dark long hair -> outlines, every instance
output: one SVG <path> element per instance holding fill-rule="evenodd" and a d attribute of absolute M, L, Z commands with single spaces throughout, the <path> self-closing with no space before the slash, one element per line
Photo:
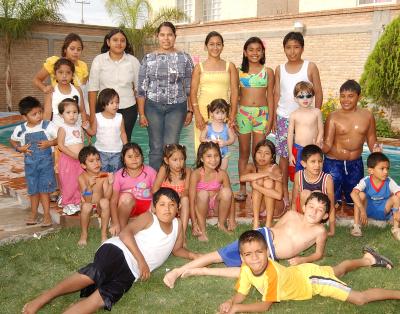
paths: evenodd
<path fill-rule="evenodd" d="M 257 43 L 261 45 L 263 51 L 263 55 L 260 60 L 260 64 L 264 65 L 265 63 L 265 47 L 262 41 L 259 37 L 251 37 L 245 42 L 243 50 L 243 55 L 241 67 L 242 72 L 247 73 L 248 73 L 249 69 L 249 62 L 247 57 L 245 56 L 244 51 L 246 51 L 249 45 L 253 43 Z"/>
<path fill-rule="evenodd" d="M 122 175 L 122 177 L 124 177 L 128 174 L 127 171 L 126 163 L 125 163 L 124 159 L 127 152 L 132 149 L 133 151 L 138 153 L 141 155 L 142 163 L 142 172 L 144 168 L 144 156 L 141 148 L 139 144 L 135 143 L 128 143 L 124 145 L 121 152 L 121 162 L 123 166 Z"/>
<path fill-rule="evenodd" d="M 133 55 L 133 50 L 131 45 L 125 33 L 122 29 L 118 28 L 114 28 L 104 37 L 104 41 L 102 46 L 101 49 L 101 53 L 105 53 L 109 51 L 110 48 L 108 44 L 107 45 L 107 40 L 110 40 L 112 36 L 113 36 L 118 33 L 120 33 L 125 37 L 126 41 L 125 53 L 127 53 Z"/>
<path fill-rule="evenodd" d="M 171 170 L 169 166 L 165 161 L 166 158 L 167 160 L 177 151 L 182 153 L 185 162 L 186 163 L 186 159 L 187 157 L 186 152 L 186 148 L 184 145 L 176 144 L 168 144 L 164 146 L 163 154 L 163 158 L 162 165 L 165 167 L 166 171 L 166 177 L 169 182 L 172 182 L 171 171 Z M 186 178 L 186 164 L 185 164 L 180 173 L 180 179 L 183 180 Z"/>
<path fill-rule="evenodd" d="M 83 50 L 83 42 L 81 38 L 78 34 L 74 33 L 70 33 L 65 37 L 64 42 L 61 48 L 61 55 L 62 57 L 66 57 L 66 50 L 71 43 L 75 41 L 80 42 L 82 50 Z"/>
<path fill-rule="evenodd" d="M 206 152 L 211 149 L 215 149 L 218 152 L 220 159 L 219 163 L 215 170 L 218 171 L 220 167 L 222 162 L 222 158 L 219 146 L 215 143 L 210 141 L 211 142 L 204 142 L 199 145 L 197 154 L 196 165 L 196 169 L 203 167 L 204 165 L 203 161 L 201 160 Z"/>
<path fill-rule="evenodd" d="M 271 153 L 272 159 L 273 164 L 276 164 L 276 150 L 275 146 L 273 142 L 267 139 L 264 139 L 257 143 L 254 152 L 253 156 L 253 160 L 257 173 L 258 171 L 258 167 L 255 156 L 256 156 L 256 154 L 261 147 L 268 147 Z"/>

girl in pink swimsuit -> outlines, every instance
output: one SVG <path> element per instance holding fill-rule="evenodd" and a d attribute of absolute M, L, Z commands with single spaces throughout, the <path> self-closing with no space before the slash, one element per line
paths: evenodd
<path fill-rule="evenodd" d="M 206 230 L 206 220 L 209 210 L 215 210 L 218 215 L 218 228 L 223 231 L 227 232 L 235 227 L 235 215 L 234 210 L 231 210 L 232 192 L 228 175 L 224 170 L 220 169 L 221 163 L 221 153 L 218 145 L 212 142 L 206 142 L 200 144 L 197 155 L 196 168 L 191 174 L 189 188 L 189 198 L 191 215 L 196 215 L 196 219 L 192 221 L 193 234 L 197 236 L 200 241 L 208 241 Z M 227 227 L 224 225 L 227 221 Z"/>
<path fill-rule="evenodd" d="M 186 233 L 189 217 L 189 182 L 191 171 L 191 169 L 186 167 L 186 147 L 179 144 L 166 144 L 163 150 L 163 159 L 162 164 L 158 172 L 153 186 L 152 193 L 154 193 L 160 189 L 160 187 L 167 187 L 176 191 L 180 197 L 180 203 L 179 214 L 182 222 L 184 241 L 183 246 L 186 247 Z M 190 217 L 193 223 L 195 219 L 194 215 Z"/>

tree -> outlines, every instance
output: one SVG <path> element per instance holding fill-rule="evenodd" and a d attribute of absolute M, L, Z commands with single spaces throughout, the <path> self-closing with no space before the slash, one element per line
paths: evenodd
<path fill-rule="evenodd" d="M 12 109 L 12 83 L 11 72 L 12 74 L 11 61 L 12 51 L 11 47 L 13 42 L 22 38 L 29 36 L 31 30 L 34 25 L 44 22 L 50 22 L 61 21 L 62 17 L 58 12 L 59 7 L 65 0 L 0 0 L 0 34 L 4 39 L 6 67 L 5 77 L 6 99 L 7 108 L 10 112 Z"/>
<path fill-rule="evenodd" d="M 144 45 L 147 39 L 153 38 L 157 27 L 164 21 L 169 21 L 176 22 L 181 21 L 187 17 L 181 10 L 174 8 L 163 8 L 153 16 L 152 15 L 153 11 L 149 0 L 107 0 L 105 5 L 108 12 L 119 24 L 126 34 L 133 48 L 135 56 L 140 60 L 144 55 Z"/>
<path fill-rule="evenodd" d="M 364 71 L 360 81 L 365 95 L 377 104 L 388 108 L 389 116 L 390 121 L 392 109 L 396 109 L 400 104 L 400 17 L 396 17 L 391 23 L 387 25 L 384 32 L 377 42 L 373 50 L 369 56 L 364 67 Z"/>

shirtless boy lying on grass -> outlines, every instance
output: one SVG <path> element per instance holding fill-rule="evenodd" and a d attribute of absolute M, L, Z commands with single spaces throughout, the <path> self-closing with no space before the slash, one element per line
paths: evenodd
<path fill-rule="evenodd" d="M 317 261 L 323 257 L 327 236 L 327 232 L 325 228 L 321 223 L 329 218 L 330 199 L 324 194 L 320 192 L 312 192 L 307 199 L 303 208 L 304 215 L 294 211 L 289 211 L 271 228 L 266 227 L 257 229 L 265 238 L 268 245 L 271 260 L 287 259 L 291 265 L 295 265 Z M 185 277 L 199 275 L 209 275 L 235 278 L 239 276 L 241 263 L 238 240 L 216 251 L 205 254 L 181 267 L 174 269 L 166 274 L 163 281 L 169 288 L 173 288 L 176 280 L 180 277 Z M 298 256 L 300 253 L 316 244 L 315 252 L 308 256 Z M 223 263 L 228 267 L 224 268 L 210 268 L 204 267 L 215 263 Z"/>

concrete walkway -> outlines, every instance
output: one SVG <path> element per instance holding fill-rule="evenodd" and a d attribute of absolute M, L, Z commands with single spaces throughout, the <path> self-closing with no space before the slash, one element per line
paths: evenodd
<path fill-rule="evenodd" d="M 15 242 L 26 239 L 35 238 L 39 238 L 44 235 L 58 230 L 59 226 L 55 224 L 52 227 L 44 228 L 38 225 L 32 226 L 27 226 L 25 222 L 30 213 L 30 209 L 23 205 L 15 198 L 0 193 L 0 246 L 6 244 Z"/>

